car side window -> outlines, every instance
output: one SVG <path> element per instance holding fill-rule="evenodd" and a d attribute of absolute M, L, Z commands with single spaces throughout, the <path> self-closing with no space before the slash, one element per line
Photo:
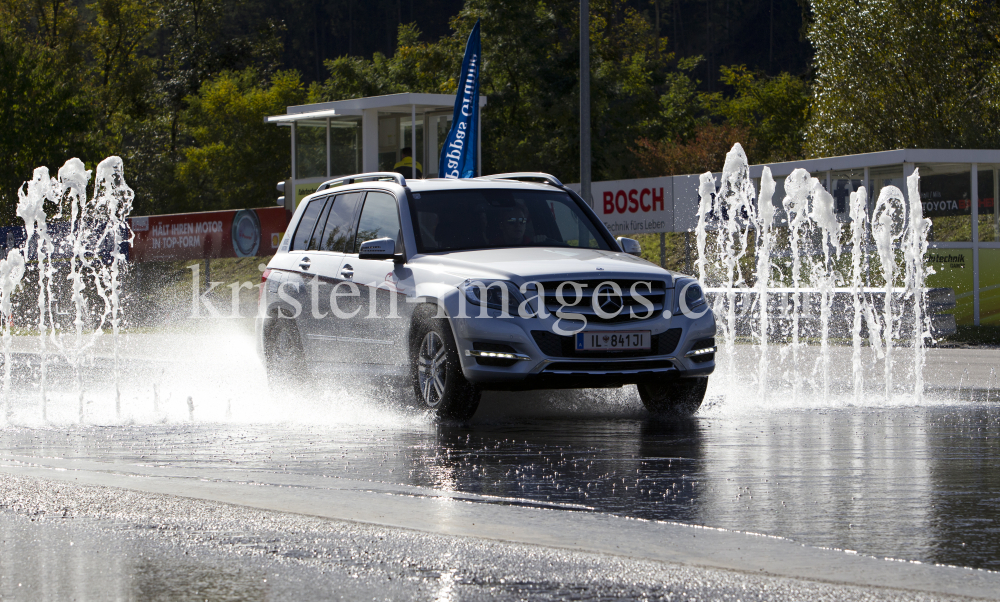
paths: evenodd
<path fill-rule="evenodd" d="M 333 197 L 329 197 L 324 208 L 318 219 L 309 243 L 308 246 L 308 250 L 312 251 L 321 250 L 321 243 L 323 236 L 324 228 L 324 224 L 327 223 L 328 216 L 334 204 L 335 199 Z"/>
<path fill-rule="evenodd" d="M 291 250 L 308 250 L 318 219 L 326 204 L 328 197 L 312 199 L 306 208 L 300 220 L 293 238 Z"/>
<path fill-rule="evenodd" d="M 352 252 L 357 253 L 361 243 L 369 240 L 386 237 L 396 240 L 397 253 L 402 247 L 400 223 L 396 200 L 392 195 L 380 192 L 369 192 L 364 203 Z"/>
<path fill-rule="evenodd" d="M 349 252 L 348 246 L 353 242 L 352 232 L 357 207 L 363 196 L 364 192 L 354 192 L 336 196 L 329 211 L 321 238 L 320 249 L 325 251 L 342 252 Z"/>

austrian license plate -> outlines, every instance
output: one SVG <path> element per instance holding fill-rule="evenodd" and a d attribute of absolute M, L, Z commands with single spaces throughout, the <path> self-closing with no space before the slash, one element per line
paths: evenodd
<path fill-rule="evenodd" d="M 583 351 L 649 350 L 651 346 L 651 338 L 650 331 L 619 331 L 615 332 L 601 331 L 585 331 L 576 334 L 576 350 Z"/>

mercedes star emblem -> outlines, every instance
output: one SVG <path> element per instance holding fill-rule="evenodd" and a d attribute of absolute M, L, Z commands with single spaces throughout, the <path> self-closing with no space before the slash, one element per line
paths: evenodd
<path fill-rule="evenodd" d="M 623 306 L 623 301 L 620 294 L 618 294 L 610 284 L 604 284 L 597 291 L 598 303 L 601 309 L 608 314 L 614 314 L 621 310 Z"/>

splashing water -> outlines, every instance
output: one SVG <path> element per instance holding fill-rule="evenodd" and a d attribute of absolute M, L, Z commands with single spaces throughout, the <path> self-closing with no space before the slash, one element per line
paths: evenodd
<path fill-rule="evenodd" d="M 833 196 L 804 169 L 796 169 L 786 178 L 781 206 L 787 219 L 782 229 L 775 223 L 774 180 L 767 166 L 762 170 L 760 197 L 756 198 L 744 150 L 737 143 L 727 156 L 718 191 L 711 172 L 700 178 L 697 244 L 698 277 L 706 284 L 719 324 L 720 345 L 727 358 L 715 380 L 737 381 L 737 355 L 746 361 L 739 365 L 756 373 L 755 392 L 758 402 L 774 396 L 776 387 L 788 387 L 793 404 L 808 389 L 825 403 L 833 393 L 845 394 L 856 403 L 875 386 L 888 402 L 897 394 L 912 395 L 918 402 L 923 394 L 924 339 L 930 337 L 930 320 L 925 309 L 925 278 L 931 272 L 923 263 L 930 221 L 922 216 L 918 172 L 908 178 L 908 198 L 895 186 L 886 186 L 880 193 L 870 217 L 867 210 L 868 192 L 862 187 L 851 193 L 847 228 L 838 220 Z M 912 390 L 902 390 L 895 385 L 895 349 L 912 347 Z M 864 377 L 876 362 L 881 362 L 881 380 Z M 783 358 L 781 374 L 772 373 L 772 355 Z M 850 361 L 834 361 L 849 342 Z M 877 264 L 867 262 L 867 256 L 877 257 Z M 727 388 L 727 399 L 735 387 Z"/>
<path fill-rule="evenodd" d="M 885 397 L 890 399 L 893 389 L 892 376 L 894 339 L 898 336 L 898 322 L 893 313 L 893 288 L 896 272 L 896 248 L 903 233 L 902 228 L 897 228 L 901 221 L 905 201 L 900 190 L 894 186 L 886 186 L 881 192 L 876 203 L 872 218 L 872 232 L 883 272 L 884 286 L 883 319 L 881 326 L 884 348 Z"/>
<path fill-rule="evenodd" d="M 427 423 L 422 412 L 384 406 L 382 399 L 392 401 L 410 392 L 394 389 L 395 383 L 371 387 L 361 386 L 353 379 L 319 378 L 308 384 L 308 394 L 275 395 L 268 389 L 251 332 L 244 321 L 220 319 L 186 323 L 181 327 L 135 332 L 124 328 L 126 292 L 141 301 L 139 291 L 126 291 L 127 247 L 132 235 L 128 222 L 135 194 L 125 180 L 122 160 L 111 156 L 89 172 L 78 158 L 66 162 L 55 177 L 43 166 L 19 189 L 17 213 L 25 225 L 25 240 L 0 261 L 0 315 L 2 319 L 4 372 L 1 425 L 44 426 L 75 424 L 179 423 L 197 421 L 358 424 Z M 187 316 L 189 310 L 174 305 L 166 296 L 166 312 Z"/>
<path fill-rule="evenodd" d="M 131 241 L 127 220 L 135 193 L 125 184 L 122 159 L 110 156 L 97 166 L 94 196 L 88 200 L 87 189 L 91 173 L 78 158 L 70 159 L 59 169 L 57 178 L 51 178 L 46 167 L 36 168 L 32 179 L 18 191 L 17 215 L 24 221 L 26 237 L 23 247 L 12 249 L 0 265 L 0 306 L 4 321 L 4 402 L 6 420 L 11 418 L 10 393 L 12 296 L 21 283 L 28 263 L 37 273 L 36 325 L 38 334 L 40 408 L 43 422 L 47 420 L 49 400 L 48 379 L 52 353 L 60 355 L 73 369 L 79 421 L 84 421 L 85 405 L 83 382 L 86 354 L 103 334 L 109 319 L 112 329 L 114 360 L 113 380 L 116 394 L 116 413 L 120 415 L 118 353 L 121 318 L 120 275 L 125 259 L 123 243 Z M 68 265 L 69 299 L 74 309 L 71 328 L 58 320 L 61 276 L 57 260 Z M 91 311 L 87 291 L 93 291 L 103 302 L 103 309 Z"/>
<path fill-rule="evenodd" d="M 10 393 L 11 383 L 11 347 L 12 341 L 11 328 L 13 304 L 11 295 L 21 282 L 25 272 L 25 261 L 20 249 L 11 249 L 6 258 L 0 260 L 0 320 L 2 318 L 4 370 L 2 388 L 4 422 L 9 422 L 12 416 Z"/>
<path fill-rule="evenodd" d="M 851 278 L 852 326 L 852 367 L 854 403 L 860 403 L 864 385 L 864 372 L 862 368 L 862 329 L 866 306 L 863 294 L 864 282 L 862 267 L 862 261 L 864 257 L 864 249 L 866 226 L 869 222 L 866 208 L 867 198 L 867 189 L 863 186 L 850 194 L 850 210 Z M 874 348 L 880 351 L 880 346 Z"/>
<path fill-rule="evenodd" d="M 913 359 L 914 392 L 919 402 L 924 390 L 923 369 L 926 359 L 925 339 L 931 338 L 931 319 L 926 310 L 925 284 L 927 276 L 934 273 L 933 267 L 924 267 L 924 256 L 928 247 L 928 236 L 931 226 L 931 220 L 922 216 L 922 207 L 919 186 L 919 170 L 915 169 L 913 174 L 907 179 L 909 202 L 909 220 L 904 251 L 907 293 L 910 297 L 913 309 L 913 338 L 915 351 Z"/>
<path fill-rule="evenodd" d="M 121 273 L 126 257 L 122 251 L 123 243 L 131 243 L 133 235 L 128 226 L 127 218 L 131 211 L 135 193 L 125 183 L 122 159 L 118 157 L 110 157 L 98 165 L 97 170 L 95 195 L 91 208 L 94 217 L 103 227 L 97 234 L 95 246 L 99 249 L 110 245 L 110 262 L 95 261 L 90 265 L 94 273 L 94 281 L 97 291 L 104 303 L 104 309 L 100 321 L 101 328 L 109 318 L 112 328 L 113 358 L 113 375 L 116 415 L 121 416 L 120 336 L 122 315 L 121 292 Z M 100 335 L 104 329 L 96 328 L 94 333 Z M 122 235 L 128 231 L 128 238 Z"/>
<path fill-rule="evenodd" d="M 809 174 L 803 169 L 797 169 L 786 179 L 785 188 L 787 195 L 783 201 L 783 206 L 788 219 L 789 236 L 791 257 L 791 280 L 795 292 L 792 296 L 792 337 L 790 346 L 792 354 L 792 381 L 793 387 L 792 396 L 794 401 L 799 398 L 801 381 L 799 356 L 801 349 L 800 337 L 801 329 L 799 324 L 802 311 L 802 257 L 800 251 L 800 241 L 804 240 L 811 231 L 811 224 L 808 219 L 808 188 Z"/>
<path fill-rule="evenodd" d="M 720 322 L 721 346 L 726 358 L 713 382 L 720 383 L 740 369 L 739 357 L 748 355 L 757 400 L 819 398 L 846 392 L 857 403 L 868 388 L 889 398 L 902 390 L 893 384 L 894 351 L 904 344 L 913 346 L 913 394 L 919 399 L 923 389 L 923 339 L 931 331 L 923 300 L 928 221 L 921 214 L 917 174 L 908 180 L 908 198 L 895 188 L 883 190 L 872 218 L 867 211 L 868 193 L 863 187 L 851 194 L 849 224 L 839 223 L 832 196 L 806 170 L 796 170 L 784 182 L 785 198 L 774 199 L 776 185 L 770 171 L 764 167 L 757 199 L 745 154 L 739 144 L 728 154 L 718 189 L 711 172 L 700 176 L 696 265 Z M 11 422 L 11 338 L 11 324 L 20 315 L 11 303 L 18 287 L 30 289 L 34 310 L 23 314 L 37 328 L 38 402 L 32 401 L 31 412 L 40 411 L 42 423 L 116 421 L 290 420 L 286 406 L 278 410 L 259 392 L 266 388 L 249 337 L 233 332 L 177 336 L 142 335 L 142 349 L 123 332 L 122 273 L 127 263 L 123 249 L 131 234 L 126 222 L 135 195 L 125 182 L 122 161 L 113 156 L 95 168 L 93 196 L 87 197 L 91 174 L 79 160 L 68 161 L 54 178 L 42 167 L 19 192 L 18 215 L 25 221 L 25 243 L 0 261 L 0 310 L 4 331 L 3 421 Z M 50 367 L 58 359 L 73 371 L 72 400 L 59 396 L 51 421 L 49 401 L 59 394 L 47 379 L 57 382 L 61 372 Z M 342 419 L 381 422 L 387 414 L 364 406 L 370 402 L 363 394 Z M 57 309 L 64 287 L 68 289 L 72 317 L 67 321 Z M 106 404 L 93 404 L 93 393 L 99 389 L 114 401 L 113 414 Z M 94 370 L 95 347 L 104 351 L 105 371 Z M 337 413 L 342 413 L 349 395 L 336 390 Z M 330 391 L 325 389 L 311 403 L 328 404 Z M 851 378 L 838 380 L 840 366 L 847 366 Z M 835 361 L 841 347 L 850 354 L 843 362 Z"/>
<path fill-rule="evenodd" d="M 766 402 L 769 367 L 768 354 L 768 338 L 770 333 L 769 314 L 770 309 L 767 303 L 771 274 L 773 267 L 772 256 L 774 241 L 773 223 L 775 212 L 772 200 L 775 189 L 775 184 L 769 168 L 765 167 L 762 174 L 759 210 L 759 228 L 756 258 L 757 266 L 757 297 L 756 302 L 759 319 L 758 339 L 760 348 L 760 356 L 758 364 L 758 397 Z"/>
<path fill-rule="evenodd" d="M 45 208 L 46 200 L 54 201 L 61 198 L 60 186 L 57 181 L 49 176 L 48 167 L 39 167 L 34 171 L 32 180 L 18 191 L 19 201 L 16 214 L 24 220 L 26 232 L 25 255 L 32 239 L 36 242 L 35 252 L 38 288 L 37 306 L 38 312 L 37 324 L 39 341 L 40 369 L 39 379 L 41 415 L 44 422 L 47 418 L 47 398 L 46 394 L 48 355 L 46 339 L 47 328 L 46 323 L 48 297 L 45 292 L 50 289 L 53 270 L 50 259 L 52 248 L 52 242 L 46 226 L 47 217 Z M 53 218 L 61 217 L 61 201 Z"/>
<path fill-rule="evenodd" d="M 736 304 L 736 289 L 746 287 L 741 262 L 747 255 L 750 229 L 744 225 L 757 222 L 756 209 L 752 202 L 753 192 L 746 155 L 740 145 L 736 144 L 727 155 L 722 176 L 721 188 L 715 196 L 713 204 L 714 216 L 729 216 L 721 224 L 716 247 L 724 272 L 725 297 L 719 296 L 716 300 L 714 310 L 717 316 L 724 313 L 723 332 L 727 362 L 730 373 L 734 370 L 737 309 Z"/>

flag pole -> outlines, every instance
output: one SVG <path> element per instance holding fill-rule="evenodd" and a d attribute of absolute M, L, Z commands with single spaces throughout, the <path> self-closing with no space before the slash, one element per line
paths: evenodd
<path fill-rule="evenodd" d="M 591 134 L 590 103 L 590 56 L 589 33 L 589 0 L 581 0 L 580 7 L 580 167 L 581 196 L 593 208 L 591 193 Z"/>
<path fill-rule="evenodd" d="M 481 171 L 480 144 L 479 78 L 482 63 L 481 50 L 480 23 L 478 19 L 468 38 L 462 63 L 454 107 L 452 127 L 441 150 L 439 169 L 439 178 L 466 178 L 479 176 Z"/>

